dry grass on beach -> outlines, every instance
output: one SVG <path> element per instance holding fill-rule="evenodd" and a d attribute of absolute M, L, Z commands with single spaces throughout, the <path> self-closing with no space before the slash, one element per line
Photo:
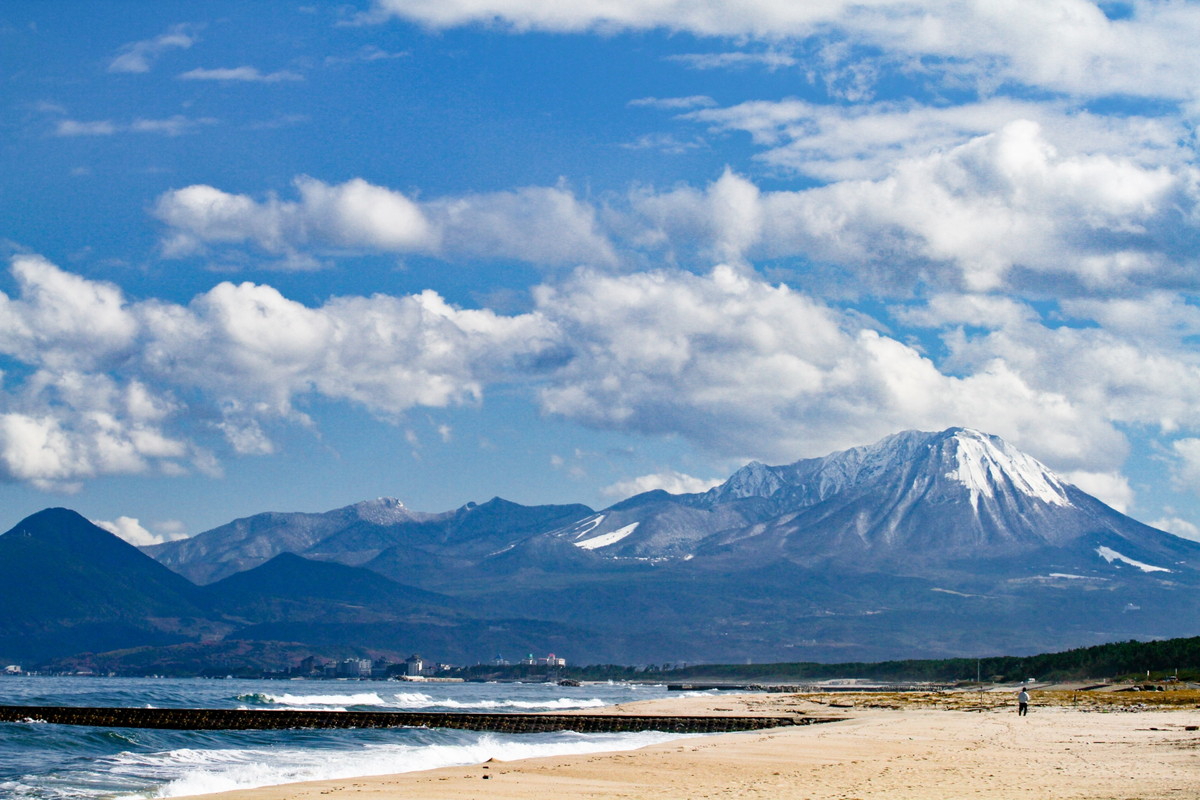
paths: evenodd
<path fill-rule="evenodd" d="M 899 710 L 909 708 L 933 708 L 964 711 L 997 709 L 1014 705 L 1016 689 L 1009 691 L 896 692 L 796 694 L 791 697 L 830 708 L 871 708 Z M 1031 704 L 1035 706 L 1050 706 L 1088 711 L 1161 710 L 1200 708 L 1200 690 L 1186 689 L 1163 691 L 1092 691 L 1057 689 L 1042 690 L 1031 689 Z"/>
<path fill-rule="evenodd" d="M 622 704 L 611 713 L 792 715 L 838 721 L 744 733 L 684 738 L 634 751 L 487 763 L 406 774 L 278 786 L 208 796 L 208 800 L 526 800 L 567 797 L 573 800 L 688 800 L 740 798 L 764 800 L 1180 800 L 1200 795 L 1200 691 L 1186 690 L 1164 692 L 1034 690 L 1029 716 L 1015 714 L 1015 691 L 966 692 L 750 694 L 718 694 Z"/>

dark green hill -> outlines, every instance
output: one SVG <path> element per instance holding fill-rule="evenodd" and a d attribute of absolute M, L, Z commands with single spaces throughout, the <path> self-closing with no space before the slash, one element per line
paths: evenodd
<path fill-rule="evenodd" d="M 968 658 L 829 663 L 804 662 L 751 665 L 698 665 L 664 672 L 664 679 L 677 680 L 776 681 L 782 682 L 839 678 L 855 678 L 885 681 L 923 681 L 946 682 L 974 680 L 977 675 L 986 680 L 1016 681 L 1031 678 L 1042 680 L 1069 680 L 1115 678 L 1127 676 L 1159 678 L 1177 673 L 1180 677 L 1193 680 L 1200 676 L 1200 636 L 1152 641 L 1125 641 L 1028 656 L 996 656 Z"/>
<path fill-rule="evenodd" d="M 214 608 L 255 623 L 316 621 L 322 623 L 363 623 L 414 616 L 447 616 L 456 602 L 443 595 L 402 585 L 369 570 L 331 562 L 312 560 L 290 553 L 282 553 L 258 567 L 233 575 L 201 588 Z"/>
<path fill-rule="evenodd" d="M 69 509 L 52 508 L 27 517 L 0 538 L 0 654 L 16 659 L 38 659 L 97 649 L 183 641 L 210 625 L 204 621 L 209 615 L 206 602 L 197 587 L 117 537 Z"/>

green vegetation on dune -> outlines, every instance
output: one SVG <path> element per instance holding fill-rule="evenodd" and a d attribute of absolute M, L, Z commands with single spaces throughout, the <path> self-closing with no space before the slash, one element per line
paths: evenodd
<path fill-rule="evenodd" d="M 642 668 L 612 665 L 558 668 L 548 672 L 545 667 L 525 666 L 498 667 L 484 665 L 453 671 L 455 675 L 470 678 L 534 679 L 549 675 L 579 680 L 644 680 L 652 678 L 666 682 L 729 682 L 782 683 L 848 678 L 882 681 L 921 681 L 945 683 L 972 681 L 978 676 L 987 681 L 1012 681 L 1033 678 L 1040 680 L 1079 680 L 1130 677 L 1160 679 L 1175 675 L 1184 680 L 1200 680 L 1200 636 L 1147 642 L 1127 641 L 1030 656 L 1007 656 L 874 662 L 821 663 L 813 662 L 727 665 L 715 664 L 671 668 L 654 665 Z"/>
<path fill-rule="evenodd" d="M 830 664 L 811 663 L 695 666 L 666 672 L 672 680 L 723 679 L 783 680 L 845 678 L 944 682 L 969 681 L 979 676 L 986 680 L 1019 680 L 1030 677 L 1042 680 L 1070 680 L 1117 677 L 1131 675 L 1162 677 L 1178 673 L 1184 679 L 1200 678 L 1200 640 L 1199 636 L 1147 642 L 1127 641 L 1023 657 L 1011 656 Z"/>

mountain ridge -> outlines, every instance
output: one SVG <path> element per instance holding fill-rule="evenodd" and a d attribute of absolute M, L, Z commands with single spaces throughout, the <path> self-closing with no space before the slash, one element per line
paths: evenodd
<path fill-rule="evenodd" d="M 396 499 L 383 498 L 316 514 L 269 513 L 241 519 L 188 540 L 145 550 L 195 576 L 217 616 L 207 619 L 213 637 L 226 641 L 295 638 L 315 646 L 346 648 L 372 638 L 391 647 L 424 642 L 461 657 L 482 646 L 484 659 L 508 643 L 537 650 L 537 640 L 574 661 L 830 660 L 957 656 L 1001 650 L 1018 654 L 1125 639 L 1191 635 L 1200 616 L 1200 545 L 1152 528 L 1115 511 L 1001 439 L 972 429 L 952 428 L 937 432 L 902 431 L 876 443 L 775 467 L 752 461 L 713 489 L 696 493 L 645 492 L 597 511 L 582 505 L 525 506 L 498 498 L 440 513 L 413 512 Z"/>

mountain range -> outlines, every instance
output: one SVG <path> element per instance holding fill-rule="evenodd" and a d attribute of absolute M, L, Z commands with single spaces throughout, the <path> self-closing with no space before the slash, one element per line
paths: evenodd
<path fill-rule="evenodd" d="M 1200 606 L 1200 544 L 1148 527 L 1103 504 L 996 436 L 956 427 L 936 433 L 907 431 L 867 446 L 776 467 L 752 462 L 706 493 L 646 492 L 599 511 L 581 505 L 523 506 L 498 498 L 443 513 L 413 512 L 393 498 L 369 501 L 324 513 L 267 513 L 244 518 L 184 540 L 136 550 L 97 528 L 83 537 L 79 516 L 61 509 L 41 512 L 0 537 L 0 586 L 24 598 L 9 576 L 41 573 L 51 599 L 32 586 L 20 613 L 0 625 L 0 656 L 33 658 L 100 648 L 127 637 L 119 646 L 168 649 L 191 641 L 293 642 L 330 652 L 365 647 L 467 661 L 486 660 L 496 653 L 555 652 L 577 662 L 869 660 L 1043 651 L 1123 639 L 1194 635 Z M 72 611 L 63 603 L 87 582 L 110 601 Z M 95 575 L 96 557 L 74 558 L 91 547 L 118 554 Z"/>

